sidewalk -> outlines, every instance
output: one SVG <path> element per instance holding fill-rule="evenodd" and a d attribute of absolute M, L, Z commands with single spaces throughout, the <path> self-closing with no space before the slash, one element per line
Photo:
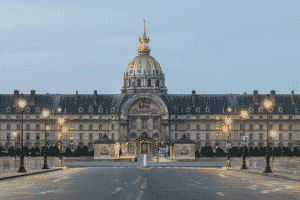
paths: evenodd
<path fill-rule="evenodd" d="M 3 180 L 13 178 L 25 176 L 32 175 L 36 174 L 49 172 L 61 170 L 65 169 L 69 169 L 66 167 L 51 167 L 48 169 L 32 169 L 26 170 L 26 173 L 20 173 L 19 174 L 18 169 L 13 170 L 15 171 L 4 173 L 0 173 L 0 180 Z"/>
<path fill-rule="evenodd" d="M 229 168 L 229 170 L 238 171 L 248 173 L 256 174 L 266 176 L 277 178 L 288 180 L 296 181 L 300 182 L 300 176 L 294 175 L 296 174 L 281 174 L 283 173 L 274 172 L 274 170 L 273 169 L 273 173 L 263 173 L 264 169 L 249 169 L 249 166 L 248 169 L 244 170 L 242 170 L 239 168 Z"/>

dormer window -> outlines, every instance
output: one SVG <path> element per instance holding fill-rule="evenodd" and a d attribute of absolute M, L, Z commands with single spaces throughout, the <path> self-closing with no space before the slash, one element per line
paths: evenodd
<path fill-rule="evenodd" d="M 92 109 L 94 108 L 90 106 L 89 108 L 89 112 L 92 113 L 94 109 Z"/>
<path fill-rule="evenodd" d="M 11 110 L 9 106 L 6 110 L 6 112 L 11 112 Z"/>
<path fill-rule="evenodd" d="M 79 113 L 83 113 L 83 108 L 81 107 L 77 110 L 79 110 Z"/>
<path fill-rule="evenodd" d="M 175 115 L 171 115 L 171 119 L 175 119 Z"/>
<path fill-rule="evenodd" d="M 196 112 L 200 112 L 200 108 L 198 106 L 196 109 Z"/>
<path fill-rule="evenodd" d="M 99 110 L 98 111 L 99 113 L 103 113 L 103 108 L 101 107 L 97 109 Z"/>
<path fill-rule="evenodd" d="M 283 112 L 283 110 L 280 106 L 278 109 L 278 112 Z"/>
<path fill-rule="evenodd" d="M 259 108 L 259 112 L 261 112 L 262 114 L 263 110 L 262 108 L 261 108 Z"/>
<path fill-rule="evenodd" d="M 112 113 L 116 112 L 115 111 L 115 107 L 112 107 L 111 110 Z"/>
<path fill-rule="evenodd" d="M 36 112 L 39 113 L 40 112 L 40 108 L 36 108 Z"/>
<path fill-rule="evenodd" d="M 206 112 L 210 112 L 210 108 L 206 108 Z"/>
<path fill-rule="evenodd" d="M 249 108 L 250 113 L 253 113 L 254 112 L 254 108 L 250 107 L 252 108 Z"/>
<path fill-rule="evenodd" d="M 273 112 L 273 108 L 272 108 L 268 110 L 270 111 L 268 112 L 272 113 Z"/>
<path fill-rule="evenodd" d="M 190 112 L 190 108 L 189 107 L 185 110 L 188 112 Z"/>
<path fill-rule="evenodd" d="M 83 117 L 81 116 L 78 118 L 81 120 L 83 120 Z"/>

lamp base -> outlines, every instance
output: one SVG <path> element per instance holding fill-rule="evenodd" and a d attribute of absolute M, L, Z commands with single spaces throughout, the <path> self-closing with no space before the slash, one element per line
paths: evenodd
<path fill-rule="evenodd" d="M 243 163 L 242 168 L 241 166 L 241 170 L 243 170 L 247 169 L 246 163 Z"/>
<path fill-rule="evenodd" d="M 270 167 L 271 166 L 267 166 L 264 171 L 263 173 L 273 173 Z"/>
<path fill-rule="evenodd" d="M 43 164 L 42 170 L 43 169 L 49 169 L 47 165 L 48 164 Z"/>
<path fill-rule="evenodd" d="M 227 163 L 226 167 L 229 168 L 231 168 L 232 167 L 229 159 L 227 162 Z"/>
<path fill-rule="evenodd" d="M 26 173 L 26 170 L 24 166 L 22 164 L 19 168 L 18 172 Z"/>

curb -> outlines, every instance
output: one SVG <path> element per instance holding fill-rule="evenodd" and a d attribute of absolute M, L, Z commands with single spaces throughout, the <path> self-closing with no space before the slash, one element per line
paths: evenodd
<path fill-rule="evenodd" d="M 285 176 L 272 173 L 268 173 L 268 174 L 256 172 L 251 171 L 241 170 L 231 169 L 231 170 L 243 172 L 248 173 L 255 174 L 259 175 L 272 177 L 277 178 L 288 180 L 296 181 L 300 182 L 300 179 L 298 178 L 294 178 Z"/>
<path fill-rule="evenodd" d="M 42 171 L 30 173 L 20 174 L 12 176 L 4 177 L 0 178 L 0 180 L 3 180 L 12 178 L 16 178 L 25 176 L 37 174 L 42 173 L 51 172 L 61 170 L 66 169 L 68 168 L 63 167 L 62 168 L 50 169 L 46 171 Z"/>

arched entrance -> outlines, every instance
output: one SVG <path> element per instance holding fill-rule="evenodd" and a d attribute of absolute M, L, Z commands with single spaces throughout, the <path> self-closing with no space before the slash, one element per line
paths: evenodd
<path fill-rule="evenodd" d="M 142 142 L 141 145 L 141 154 L 148 154 L 149 150 L 148 152 L 149 146 L 150 145 L 146 142 Z"/>

